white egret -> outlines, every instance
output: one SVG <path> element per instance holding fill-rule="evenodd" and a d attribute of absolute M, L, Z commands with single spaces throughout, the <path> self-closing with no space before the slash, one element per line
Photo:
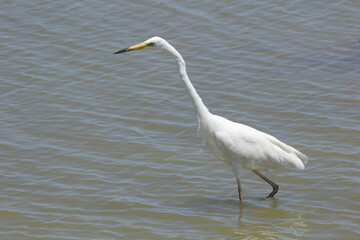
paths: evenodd
<path fill-rule="evenodd" d="M 155 46 L 163 49 L 172 54 L 178 64 L 181 78 L 187 90 L 197 114 L 199 128 L 199 132 L 204 142 L 212 154 L 214 154 L 218 159 L 223 161 L 231 166 L 236 178 L 237 182 L 240 203 L 242 203 L 243 199 L 240 181 L 240 173 L 242 168 L 249 169 L 272 186 L 273 190 L 267 197 L 273 197 L 279 189 L 278 185 L 259 172 L 259 170 L 293 167 L 303 169 L 308 161 L 307 156 L 290 146 L 280 141 L 272 136 L 245 125 L 231 121 L 223 117 L 211 114 L 194 88 L 187 75 L 185 62 L 183 58 L 176 49 L 165 40 L 159 37 L 153 37 L 143 42 L 115 52 L 117 54 L 137 50 L 150 46 Z"/>

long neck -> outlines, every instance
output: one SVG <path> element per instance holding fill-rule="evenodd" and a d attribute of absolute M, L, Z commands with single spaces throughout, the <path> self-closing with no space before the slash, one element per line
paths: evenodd
<path fill-rule="evenodd" d="M 192 102 L 198 116 L 200 117 L 204 115 L 209 113 L 209 111 L 196 91 L 189 78 L 188 77 L 186 70 L 186 66 L 185 62 L 183 58 L 177 50 L 172 46 L 169 43 L 165 42 L 163 48 L 169 52 L 173 55 L 177 63 L 178 63 L 181 80 L 182 80 L 187 90 Z"/>

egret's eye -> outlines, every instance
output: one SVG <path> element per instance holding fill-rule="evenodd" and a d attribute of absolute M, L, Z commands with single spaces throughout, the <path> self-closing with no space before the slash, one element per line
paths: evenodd
<path fill-rule="evenodd" d="M 155 43 L 152 42 L 147 45 L 148 46 L 155 46 Z"/>

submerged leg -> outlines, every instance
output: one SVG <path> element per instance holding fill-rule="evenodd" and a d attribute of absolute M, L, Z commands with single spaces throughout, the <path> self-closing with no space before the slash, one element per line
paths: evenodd
<path fill-rule="evenodd" d="M 268 178 L 256 170 L 252 170 L 253 172 L 261 178 L 268 183 L 273 187 L 273 191 L 268 195 L 270 196 L 267 196 L 267 198 L 272 197 L 278 192 L 279 186 L 272 181 Z"/>
<path fill-rule="evenodd" d="M 242 206 L 243 200 L 242 191 L 241 187 L 240 178 L 240 174 L 241 166 L 239 162 L 231 162 L 232 169 L 236 178 L 237 182 L 239 198 L 240 203 Z"/>

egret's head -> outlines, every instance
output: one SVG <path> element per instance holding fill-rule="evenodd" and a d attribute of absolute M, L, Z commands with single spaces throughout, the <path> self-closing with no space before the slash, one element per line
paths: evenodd
<path fill-rule="evenodd" d="M 162 46 L 165 40 L 159 37 L 153 37 L 143 42 L 132 46 L 118 51 L 113 54 L 117 54 L 132 51 L 142 49 L 149 46 Z"/>

